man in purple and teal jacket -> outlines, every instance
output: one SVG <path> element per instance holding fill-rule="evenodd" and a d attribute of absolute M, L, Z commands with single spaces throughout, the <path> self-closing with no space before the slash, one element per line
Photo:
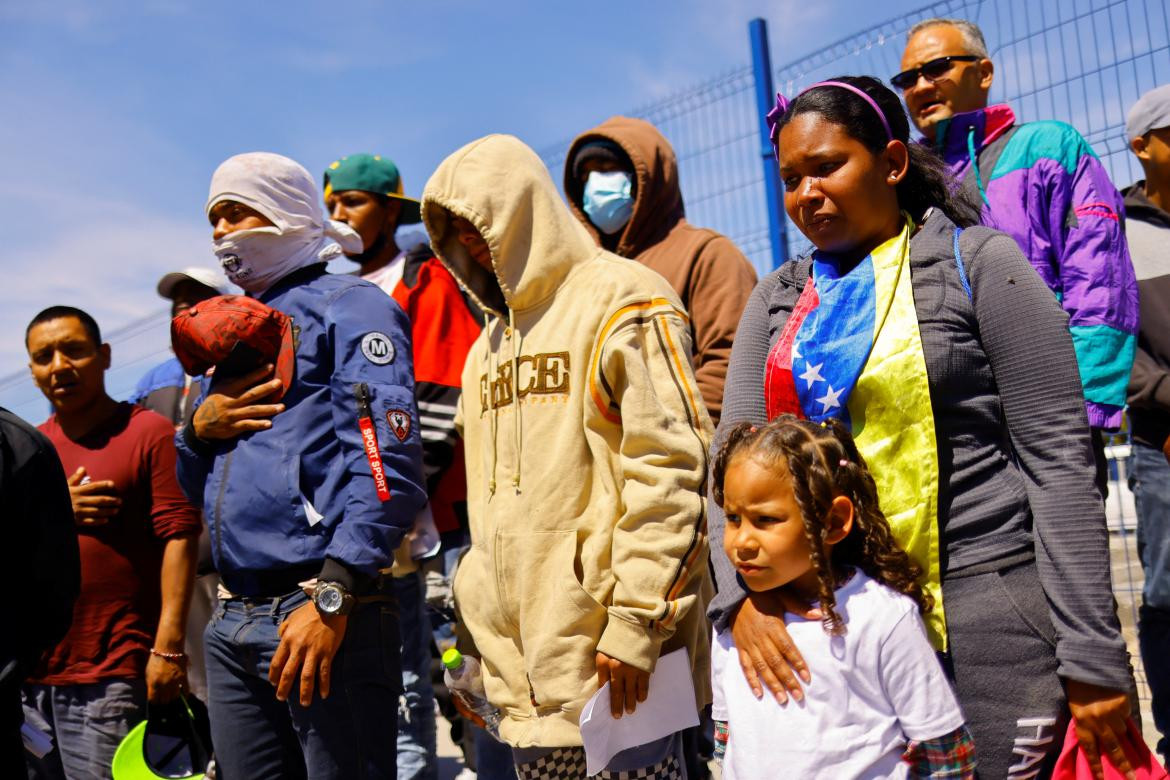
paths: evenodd
<path fill-rule="evenodd" d="M 982 205 L 982 223 L 1011 234 L 1068 314 L 1098 458 L 1098 481 L 1103 489 L 1107 476 L 1100 433 L 1119 427 L 1134 353 L 1138 319 L 1138 289 L 1120 220 L 1124 215 L 1121 197 L 1092 148 L 1072 126 L 1051 120 L 1018 124 L 1009 105 L 987 105 L 994 70 L 980 29 L 966 20 L 929 19 L 912 27 L 902 61 L 903 71 L 890 80 L 902 91 L 912 121 L 952 168 L 965 191 Z"/>

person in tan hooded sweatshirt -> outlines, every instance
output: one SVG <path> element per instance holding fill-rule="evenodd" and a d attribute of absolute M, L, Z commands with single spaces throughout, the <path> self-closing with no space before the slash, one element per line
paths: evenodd
<path fill-rule="evenodd" d="M 731 240 L 715 231 L 687 223 L 674 150 L 664 136 L 650 122 L 618 115 L 576 137 L 567 154 L 563 187 L 573 212 L 597 243 L 620 256 L 634 259 L 662 275 L 670 283 L 691 316 L 695 374 L 709 414 L 717 425 L 731 349 L 741 313 L 757 280 L 756 271 Z"/>
<path fill-rule="evenodd" d="M 457 417 L 465 440 L 471 546 L 454 575 L 456 607 L 475 647 L 467 652 L 482 659 L 487 697 L 502 712 L 500 735 L 512 745 L 519 777 L 585 777 L 585 762 L 578 722 L 581 710 L 603 680 L 611 681 L 611 711 L 630 712 L 646 697 L 649 676 L 660 656 L 681 647 L 689 651 L 698 709 L 710 701 L 705 605 L 711 594 L 703 497 L 711 426 L 690 365 L 691 336 L 686 312 L 666 281 L 646 268 L 601 249 L 565 207 L 540 157 L 513 136 L 491 135 L 467 145 L 444 160 L 425 187 L 421 212 L 436 253 L 486 313 L 486 326 L 467 356 Z M 680 739 L 676 735 L 617 755 L 607 771 L 647 770 L 646 777 L 680 777 Z"/>

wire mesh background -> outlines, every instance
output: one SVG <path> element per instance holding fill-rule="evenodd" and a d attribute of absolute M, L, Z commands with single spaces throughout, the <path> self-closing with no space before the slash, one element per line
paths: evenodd
<path fill-rule="evenodd" d="M 1120 189 L 1141 176 L 1123 133 L 1125 112 L 1144 91 L 1170 80 L 1170 23 L 1167 5 L 1159 0 L 1034 0 L 1025 4 L 1012 0 L 942 0 L 824 46 L 775 69 L 775 87 L 789 97 L 804 87 L 834 75 L 873 75 L 885 80 L 898 71 L 907 32 L 915 23 L 931 17 L 954 17 L 972 20 L 982 27 L 996 68 L 991 100 L 1011 103 L 1020 120 L 1057 119 L 1073 124 L 1092 144 Z M 676 149 L 688 220 L 721 231 L 735 241 L 762 274 L 770 269 L 769 237 L 752 69 L 746 66 L 627 114 L 654 122 Z M 568 139 L 541 151 L 555 181 L 561 180 Z M 790 257 L 804 251 L 807 244 L 794 226 L 788 228 Z M 784 52 L 773 52 L 783 62 Z"/>

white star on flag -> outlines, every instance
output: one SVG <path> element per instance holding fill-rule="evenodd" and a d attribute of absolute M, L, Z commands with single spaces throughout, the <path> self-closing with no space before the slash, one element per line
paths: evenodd
<path fill-rule="evenodd" d="M 799 359 L 803 358 L 799 351 L 797 344 L 793 341 L 791 356 L 793 360 Z"/>
<path fill-rule="evenodd" d="M 840 403 L 838 398 L 844 388 L 834 391 L 830 383 L 828 387 L 828 391 L 824 396 L 814 399 L 823 406 L 822 413 L 826 412 L 830 409 L 840 407 Z"/>
<path fill-rule="evenodd" d="M 824 366 L 823 362 L 813 366 L 806 361 L 806 371 L 799 377 L 806 381 L 806 386 L 810 388 L 816 381 L 824 381 L 824 377 L 820 373 L 820 369 Z"/>

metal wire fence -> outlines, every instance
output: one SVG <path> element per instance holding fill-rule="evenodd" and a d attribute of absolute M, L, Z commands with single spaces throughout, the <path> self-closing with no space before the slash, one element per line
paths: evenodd
<path fill-rule="evenodd" d="M 746 66 L 731 71 L 686 91 L 626 114 L 650 121 L 670 140 L 678 159 L 688 220 L 700 225 L 713 227 L 733 239 L 759 270 L 771 267 L 768 218 L 764 197 L 759 152 L 758 114 L 753 94 L 755 82 L 752 67 Z M 555 181 L 561 182 L 569 139 L 540 151 Z"/>
<path fill-rule="evenodd" d="M 915 23 L 935 16 L 971 19 L 982 27 L 996 68 L 991 100 L 1011 103 L 1020 120 L 1058 119 L 1074 125 L 1096 149 L 1119 188 L 1140 178 L 1140 170 L 1123 134 L 1125 111 L 1145 90 L 1170 81 L 1170 11 L 1162 0 L 1034 0 L 1025 4 L 1012 0 L 941 0 L 824 46 L 775 69 L 775 87 L 788 96 L 831 75 L 864 74 L 886 79 L 898 70 L 907 32 Z M 761 273 L 772 268 L 754 90 L 756 74 L 748 65 L 628 113 L 655 123 L 676 149 L 688 220 L 721 231 L 736 242 Z M 567 140 L 547 147 L 541 153 L 555 180 L 561 181 Z M 791 224 L 788 231 L 790 256 L 803 251 L 807 244 Z"/>
<path fill-rule="evenodd" d="M 1170 10 L 1162 0 L 1034 0 L 1022 4 L 1013 0 L 943 0 L 839 41 L 777 69 L 776 87 L 788 96 L 813 83 L 835 75 L 866 74 L 886 79 L 898 71 L 907 33 L 915 23 L 933 17 L 965 18 L 981 26 L 996 68 L 990 100 L 1011 104 L 1019 120 L 1058 119 L 1076 127 L 1096 150 L 1119 189 L 1142 177 L 1124 135 L 1125 113 L 1141 94 L 1159 84 L 1170 82 Z M 794 251 L 806 245 L 794 229 L 789 231 L 790 248 Z"/>

